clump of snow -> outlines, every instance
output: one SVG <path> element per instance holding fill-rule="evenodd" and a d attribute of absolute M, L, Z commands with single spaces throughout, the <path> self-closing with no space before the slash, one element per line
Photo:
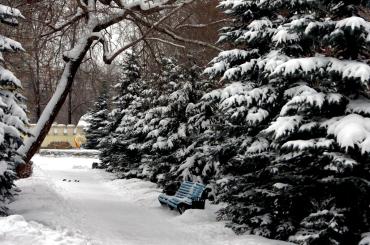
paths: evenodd
<path fill-rule="evenodd" d="M 295 33 L 289 33 L 287 29 L 281 28 L 277 30 L 277 31 L 272 38 L 272 41 L 275 42 L 276 46 L 277 46 L 284 43 L 291 43 L 299 40 L 299 36 Z"/>
<path fill-rule="evenodd" d="M 295 140 L 289 141 L 283 144 L 282 147 L 284 149 L 291 149 L 297 151 L 301 151 L 312 148 L 317 148 L 315 149 L 324 148 L 329 148 L 334 142 L 335 141 L 331 139 L 319 138 L 319 139 L 299 140 Z"/>
<path fill-rule="evenodd" d="M 347 169 L 353 169 L 354 166 L 358 165 L 358 162 L 353 159 L 349 156 L 341 153 L 335 152 L 326 152 L 323 154 L 331 158 L 332 161 L 331 161 L 329 165 L 325 166 L 325 169 L 333 171 L 342 173 L 343 172 Z"/>
<path fill-rule="evenodd" d="M 341 20 L 337 22 L 336 27 L 337 28 L 342 28 L 346 27 L 351 29 L 352 30 L 360 29 L 362 28 L 366 30 L 370 30 L 370 23 L 363 19 L 363 18 L 355 16 L 351 16 L 353 17 L 346 18 Z"/>
<path fill-rule="evenodd" d="M 285 135 L 289 132 L 291 132 L 298 128 L 302 121 L 302 117 L 300 116 L 288 116 L 286 117 L 280 117 L 275 120 L 277 121 L 272 122 L 270 126 L 266 129 L 264 131 L 268 133 L 273 133 L 276 139 L 277 139 Z"/>
<path fill-rule="evenodd" d="M 363 154 L 370 151 L 370 118 L 366 118 L 360 115 L 355 114 L 351 114 L 346 116 L 334 118 L 326 121 L 322 125 L 327 128 L 327 133 L 330 135 L 334 135 L 339 145 L 347 150 L 356 146 L 360 149 Z"/>
<path fill-rule="evenodd" d="M 273 75 L 279 74 L 285 76 L 294 75 L 298 73 L 309 74 L 315 71 L 322 71 L 326 70 L 326 72 L 339 74 L 343 79 L 358 79 L 365 84 L 370 80 L 370 66 L 364 63 L 356 61 L 346 60 L 340 60 L 335 58 L 327 57 L 308 57 L 306 58 L 299 58 L 291 59 L 284 63 L 283 63 L 276 67 L 272 74 Z"/>
<path fill-rule="evenodd" d="M 87 245 L 92 244 L 83 235 L 77 232 L 73 232 L 66 229 L 59 230 L 53 229 L 37 222 L 31 221 L 30 222 L 26 221 L 24 217 L 20 215 L 10 215 L 12 216 L 4 217 L 0 218 L 0 243 L 3 245 L 62 245 L 70 244 L 73 245 Z"/>
<path fill-rule="evenodd" d="M 82 116 L 77 124 L 77 127 L 82 127 L 86 130 L 90 125 L 89 121 L 91 117 L 92 116 L 88 113 Z"/>
<path fill-rule="evenodd" d="M 370 245 L 370 232 L 366 233 L 365 232 L 362 236 L 362 239 L 359 243 L 359 245 Z"/>
<path fill-rule="evenodd" d="M 257 138 L 247 149 L 247 153 L 253 154 L 257 154 L 262 152 L 268 149 L 269 145 L 269 143 L 266 139 L 262 138 Z"/>
<path fill-rule="evenodd" d="M 273 186 L 274 188 L 279 189 L 284 189 L 288 187 L 289 185 L 290 184 L 282 183 L 275 183 Z"/>
<path fill-rule="evenodd" d="M 159 7 L 169 2 L 169 0 L 144 0 L 146 1 L 140 0 L 120 0 L 121 4 L 127 8 L 130 8 L 139 7 L 143 10 L 148 10 L 157 7 Z"/>
<path fill-rule="evenodd" d="M 249 29 L 253 31 L 260 31 L 267 27 L 272 27 L 273 25 L 273 24 L 269 19 L 265 18 L 266 19 L 257 20 L 253 20 L 248 26 Z"/>

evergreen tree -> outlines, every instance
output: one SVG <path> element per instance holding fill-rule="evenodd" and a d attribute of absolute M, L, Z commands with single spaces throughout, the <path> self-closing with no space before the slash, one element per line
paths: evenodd
<path fill-rule="evenodd" d="M 205 71 L 212 76 L 222 76 L 222 81 L 229 83 L 224 89 L 215 91 L 204 97 L 202 103 L 216 103 L 215 118 L 228 133 L 235 129 L 237 147 L 233 149 L 226 161 L 220 162 L 218 182 L 219 200 L 229 202 L 228 206 L 220 212 L 220 217 L 231 221 L 230 226 L 238 232 L 249 232 L 267 237 L 288 240 L 302 244 L 357 244 L 361 233 L 369 230 L 369 148 L 369 130 L 367 126 L 369 114 L 366 108 L 369 102 L 368 85 L 370 78 L 370 68 L 367 63 L 369 58 L 370 23 L 361 17 L 359 9 L 366 1 L 309 0 L 305 1 L 269 1 L 249 0 L 242 1 L 224 0 L 219 6 L 234 19 L 234 24 L 222 30 L 220 41 L 232 43 L 237 49 L 223 52 L 213 60 L 212 66 Z M 226 141 L 233 139 L 228 136 Z"/>
<path fill-rule="evenodd" d="M 132 86 L 136 91 L 136 97 L 125 111 L 124 109 L 125 114 L 117 131 L 118 137 L 118 144 L 121 145 L 120 157 L 122 158 L 120 162 L 121 171 L 125 172 L 125 176 L 130 176 L 148 178 L 156 182 L 156 177 L 162 166 L 169 163 L 163 162 L 159 162 L 155 159 L 163 156 L 159 152 L 161 150 L 164 157 L 166 151 L 170 154 L 174 141 L 178 140 L 178 137 L 169 139 L 164 137 L 176 127 L 176 121 L 171 118 L 172 114 L 168 105 L 171 94 L 182 76 L 178 66 L 170 59 L 163 59 L 161 62 L 161 72 L 151 74 L 148 80 L 142 80 L 139 86 Z"/>
<path fill-rule="evenodd" d="M 27 135 L 28 131 L 28 119 L 25 110 L 26 110 L 24 102 L 25 98 L 20 95 L 21 83 L 12 73 L 3 66 L 4 60 L 2 55 L 0 55 L 1 60 L 0 69 L 0 215 L 5 214 L 6 209 L 3 204 L 6 200 L 12 196 L 11 190 L 13 186 L 13 181 L 15 178 L 15 170 L 16 164 L 20 158 L 16 152 L 22 143 L 24 135 Z M 0 5 L 0 21 L 4 24 L 11 26 L 16 26 L 18 24 L 17 18 L 23 18 L 19 10 L 2 5 Z M 0 46 L 0 51 L 3 53 L 11 53 L 23 50 L 21 44 L 11 39 L 4 36 L 0 36 L 1 43 Z"/>
<path fill-rule="evenodd" d="M 202 94 L 197 88 L 202 84 L 199 79 L 200 69 L 196 67 L 185 68 L 185 66 L 178 65 L 175 59 L 165 58 L 160 61 L 161 69 L 159 72 L 151 74 L 148 79 L 139 79 L 132 82 L 127 88 L 127 93 L 131 99 L 125 108 L 121 112 L 123 116 L 118 127 L 114 130 L 112 139 L 109 139 L 111 143 L 111 147 L 105 152 L 106 158 L 102 157 L 110 171 L 118 171 L 125 177 L 136 177 L 149 179 L 162 185 L 165 185 L 183 177 L 179 173 L 178 168 L 180 164 L 186 157 L 186 147 L 192 143 L 187 126 L 187 117 L 186 110 L 189 104 L 197 101 Z"/>
<path fill-rule="evenodd" d="M 87 121 L 89 125 L 86 131 L 86 143 L 84 147 L 88 149 L 99 149 L 99 142 L 107 135 L 109 131 L 108 127 L 109 121 L 108 115 L 109 113 L 109 103 L 110 97 L 109 99 L 108 85 L 104 82 L 102 85 L 102 90 L 100 95 L 95 103 L 93 108 L 88 114 Z"/>
<path fill-rule="evenodd" d="M 126 111 L 130 104 L 135 98 L 137 93 L 139 92 L 137 86 L 140 82 L 141 76 L 141 69 L 138 56 L 137 56 L 134 51 L 127 53 L 127 60 L 121 65 L 121 69 L 120 80 L 114 85 L 114 89 L 116 93 L 112 100 L 112 104 L 113 108 L 109 115 L 109 123 L 107 126 L 108 134 L 104 137 L 100 143 L 99 147 L 101 151 L 100 158 L 103 166 L 107 167 L 116 160 L 116 156 L 122 154 L 122 150 L 118 141 L 116 140 L 119 138 L 120 134 L 116 131 L 125 115 Z"/>
<path fill-rule="evenodd" d="M 197 90 L 199 79 L 199 69 L 195 66 L 186 69 L 184 65 L 179 65 L 175 59 L 162 59 L 162 71 L 157 81 L 161 94 L 153 107 L 145 113 L 146 115 L 142 122 L 145 130 L 146 136 L 145 144 L 150 146 L 149 152 L 145 158 L 147 172 L 150 172 L 149 178 L 153 181 L 157 182 L 161 185 L 166 185 L 178 179 L 179 175 L 177 169 L 180 164 L 184 159 L 184 148 L 191 143 L 191 139 L 187 125 L 186 109 L 189 103 L 193 103 L 199 99 L 199 91 Z"/>

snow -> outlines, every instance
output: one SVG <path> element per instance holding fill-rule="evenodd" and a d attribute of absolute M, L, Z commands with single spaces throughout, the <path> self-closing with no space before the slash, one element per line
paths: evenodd
<path fill-rule="evenodd" d="M 313 89 L 308 87 L 309 86 L 300 86 L 298 90 L 296 95 L 287 103 L 285 104 L 281 110 L 280 115 L 287 115 L 290 108 L 298 106 L 298 107 L 303 105 L 300 104 L 307 104 L 311 106 L 315 106 L 319 108 L 321 108 L 323 105 L 325 101 L 325 94 L 320 92 L 320 93 Z"/>
<path fill-rule="evenodd" d="M 272 74 L 273 75 L 279 74 L 287 76 L 297 74 L 297 72 L 302 72 L 305 74 L 310 74 L 321 69 L 325 69 L 329 73 L 333 72 L 341 75 L 343 79 L 360 79 L 360 81 L 366 84 L 370 79 L 370 66 L 364 63 L 356 61 L 346 60 L 340 60 L 335 58 L 327 57 L 309 57 L 305 58 L 301 58 L 291 59 L 286 62 L 281 64 L 276 67 Z"/>
<path fill-rule="evenodd" d="M 365 233 L 363 234 L 362 239 L 359 244 L 360 245 L 370 245 L 370 231 L 369 233 Z"/>
<path fill-rule="evenodd" d="M 54 158 L 37 155 L 33 158 L 34 164 L 34 174 L 31 178 L 19 180 L 16 184 L 23 191 L 16 197 L 16 201 L 10 204 L 10 210 L 18 215 L 0 218 L 0 238 L 5 238 L 5 245 L 57 244 L 116 245 L 147 245 L 187 244 L 244 245 L 282 245 L 288 243 L 266 239 L 261 237 L 250 235 L 237 236 L 221 222 L 217 222 L 215 211 L 221 207 L 207 203 L 205 210 L 188 210 L 182 215 L 161 206 L 157 200 L 160 191 L 153 183 L 136 179 L 127 180 L 121 179 L 112 180 L 114 176 L 104 171 L 90 168 L 91 164 L 98 159 L 87 158 L 67 157 Z M 76 178 L 81 182 L 73 182 Z M 62 179 L 71 180 L 71 183 Z"/>
<path fill-rule="evenodd" d="M 257 20 L 253 20 L 248 26 L 249 29 L 253 31 L 261 31 L 267 27 L 272 27 L 273 25 L 273 24 L 270 20 L 266 18 L 266 19 Z"/>
<path fill-rule="evenodd" d="M 364 114 L 369 117 L 370 113 L 370 100 L 364 97 L 361 97 L 355 100 L 350 100 L 347 106 L 346 112 L 349 113 L 353 113 Z"/>
<path fill-rule="evenodd" d="M 3 161 L 0 161 L 0 176 L 4 174 L 8 169 L 8 167 L 7 162 Z"/>
<path fill-rule="evenodd" d="M 0 51 L 13 51 L 11 52 L 20 51 L 25 51 L 20 43 L 16 41 L 1 35 L 0 36 Z"/>
<path fill-rule="evenodd" d="M 324 152 L 323 154 L 331 158 L 331 161 L 329 165 L 325 166 L 325 170 L 326 169 L 336 172 L 344 172 L 347 168 L 351 169 L 355 166 L 359 164 L 358 162 L 353 159 L 348 155 L 336 152 Z"/>
<path fill-rule="evenodd" d="M 299 36 L 295 33 L 289 33 L 288 30 L 281 28 L 280 30 L 279 28 L 272 38 L 272 41 L 275 42 L 276 46 L 280 45 L 281 44 L 288 43 L 292 43 L 299 40 Z"/>
<path fill-rule="evenodd" d="M 259 108 L 253 107 L 248 112 L 246 119 L 246 121 L 252 124 L 259 123 L 263 121 L 263 120 L 269 116 L 269 112 L 263 109 Z"/>
<path fill-rule="evenodd" d="M 58 230 L 52 229 L 40 223 L 32 221 L 30 222 L 26 221 L 23 216 L 17 215 L 12 215 L 5 218 L 0 218 L 0 240 L 2 245 L 29 245 L 33 244 L 42 245 L 65 245 L 69 244 L 84 245 L 90 244 L 88 240 L 78 233 L 72 232 L 65 229 L 63 230 Z"/>
<path fill-rule="evenodd" d="M 272 186 L 278 189 L 284 189 L 289 186 L 289 184 L 281 183 L 276 183 Z"/>
<path fill-rule="evenodd" d="M 2 22 L 13 25 L 17 25 L 19 23 L 17 19 L 18 18 L 20 18 L 25 19 L 25 18 L 18 9 L 7 6 L 0 4 L 0 16 L 2 20 Z"/>
<path fill-rule="evenodd" d="M 269 143 L 266 139 L 262 138 L 257 138 L 247 149 L 247 153 L 252 154 L 257 154 L 262 152 L 268 149 L 269 145 Z"/>
<path fill-rule="evenodd" d="M 346 18 L 341 20 L 337 22 L 336 27 L 337 28 L 342 28 L 346 27 L 351 29 L 353 31 L 357 29 L 361 29 L 362 28 L 366 30 L 366 31 L 370 31 L 370 23 L 363 19 L 363 18 L 355 16 L 351 16 L 353 17 Z"/>
<path fill-rule="evenodd" d="M 66 149 L 68 150 L 62 149 L 41 149 L 38 153 L 42 156 L 55 156 L 53 157 L 60 156 L 65 157 L 69 156 L 69 157 L 73 156 L 77 157 L 96 158 L 100 153 L 100 151 L 98 150 L 84 149 Z"/>
<path fill-rule="evenodd" d="M 334 141 L 330 139 L 320 138 L 316 139 L 302 140 L 295 140 L 289 141 L 283 144 L 281 148 L 286 149 L 291 149 L 297 151 L 303 151 L 307 149 L 314 148 L 318 148 L 316 149 L 323 148 L 328 148 L 333 145 Z"/>
<path fill-rule="evenodd" d="M 303 118 L 300 116 L 289 116 L 285 117 L 280 117 L 275 120 L 277 121 L 272 122 L 270 126 L 266 129 L 264 131 L 268 133 L 273 133 L 275 137 L 275 139 L 277 139 L 285 135 L 289 132 L 291 132 L 295 130 L 300 125 Z"/>
<path fill-rule="evenodd" d="M 10 71 L 0 66 L 0 80 L 3 81 L 7 81 L 13 84 L 17 87 L 20 88 L 22 88 L 21 81 Z"/>
<path fill-rule="evenodd" d="M 81 127 L 86 130 L 90 125 L 89 120 L 90 120 L 90 116 L 92 116 L 88 113 L 82 116 L 77 124 L 77 127 Z"/>
<path fill-rule="evenodd" d="M 361 116 L 356 114 L 350 114 L 344 117 L 339 117 L 328 120 L 323 123 L 323 126 L 327 128 L 327 133 L 330 135 L 334 135 L 339 145 L 347 150 L 356 146 L 358 146 L 362 153 L 370 152 L 370 119 Z"/>
<path fill-rule="evenodd" d="M 139 7 L 143 10 L 149 10 L 156 7 L 160 7 L 163 5 L 164 5 L 170 1 L 168 0 L 128 0 L 120 0 L 121 4 L 127 8 L 132 8 Z"/>

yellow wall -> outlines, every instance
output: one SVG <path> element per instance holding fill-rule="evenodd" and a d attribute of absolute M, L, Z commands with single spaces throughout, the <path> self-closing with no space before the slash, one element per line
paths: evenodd
<path fill-rule="evenodd" d="M 72 147 L 76 148 L 79 146 L 76 146 L 76 141 L 81 143 L 85 143 L 85 133 L 83 127 L 79 126 L 71 125 L 58 124 L 54 124 L 43 142 L 41 147 L 43 148 L 47 148 L 50 143 L 55 142 L 68 142 Z M 31 125 L 31 128 L 35 126 L 36 125 Z"/>

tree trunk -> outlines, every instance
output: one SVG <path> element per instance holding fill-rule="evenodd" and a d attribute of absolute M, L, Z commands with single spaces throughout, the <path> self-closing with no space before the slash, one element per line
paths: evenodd
<path fill-rule="evenodd" d="M 56 89 L 52 97 L 45 108 L 35 128 L 31 132 L 32 136 L 28 137 L 25 141 L 24 145 L 19 148 L 18 153 L 22 156 L 25 163 L 28 163 L 31 159 L 37 152 L 41 146 L 42 143 L 49 131 L 55 119 L 63 105 L 69 93 L 73 83 L 75 75 L 92 43 L 92 40 L 87 39 L 84 44 L 83 48 L 79 49 L 79 53 L 78 58 L 68 60 L 64 68 L 64 71 Z"/>
<path fill-rule="evenodd" d="M 72 91 L 73 87 L 72 85 L 69 92 L 68 101 L 68 124 L 72 124 Z"/>

